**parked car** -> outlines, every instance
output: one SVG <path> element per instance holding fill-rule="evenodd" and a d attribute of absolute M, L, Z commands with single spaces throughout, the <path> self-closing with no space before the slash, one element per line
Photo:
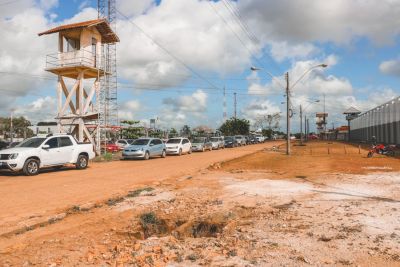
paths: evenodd
<path fill-rule="evenodd" d="M 116 141 L 115 144 L 120 147 L 121 150 L 124 149 L 124 148 L 129 146 L 130 144 L 127 139 L 120 139 Z"/>
<path fill-rule="evenodd" d="M 3 149 L 7 148 L 9 146 L 9 142 L 3 141 L 0 140 L 0 150 Z"/>
<path fill-rule="evenodd" d="M 119 146 L 116 144 L 110 141 L 110 142 L 107 143 L 106 147 L 106 151 L 112 153 L 119 152 L 121 150 Z"/>
<path fill-rule="evenodd" d="M 52 167 L 61 167 L 66 164 L 75 164 L 77 169 L 83 169 L 87 168 L 90 159 L 94 159 L 95 155 L 93 145 L 90 143 L 78 143 L 75 138 L 69 135 L 58 134 L 46 137 L 36 137 L 27 139 L 15 147 L 3 150 L 0 151 L 0 169 L 6 169 L 14 171 L 23 171 L 24 174 L 29 176 L 38 174 L 41 168 Z"/>
<path fill-rule="evenodd" d="M 259 141 L 257 142 L 261 143 L 265 142 L 265 137 L 262 135 L 255 135 L 255 138 Z"/>
<path fill-rule="evenodd" d="M 221 148 L 224 148 L 225 146 L 223 137 L 211 137 L 210 140 L 212 144 L 212 149 L 217 149 L 217 150 Z"/>
<path fill-rule="evenodd" d="M 147 160 L 151 157 L 158 156 L 165 158 L 166 156 L 166 147 L 162 140 L 158 138 L 141 138 L 136 140 L 130 145 L 125 148 L 122 153 L 122 159 L 132 159 L 139 158 Z"/>
<path fill-rule="evenodd" d="M 166 148 L 167 154 L 175 154 L 180 156 L 181 155 L 184 153 L 188 153 L 188 154 L 192 153 L 192 145 L 190 141 L 186 138 L 170 138 L 166 143 Z"/>
<path fill-rule="evenodd" d="M 9 143 L 10 144 L 6 147 L 8 148 L 12 148 L 18 145 L 20 142 L 13 142 Z"/>
<path fill-rule="evenodd" d="M 259 143 L 258 139 L 253 135 L 250 136 L 250 141 L 252 144 L 256 144 Z"/>
<path fill-rule="evenodd" d="M 192 145 L 192 151 L 201 151 L 203 152 L 207 150 L 212 150 L 212 144 L 208 139 L 207 137 L 197 137 L 193 140 Z"/>
<path fill-rule="evenodd" d="M 243 146 L 246 145 L 246 140 L 244 136 L 242 135 L 236 135 L 235 138 L 237 141 L 239 146 Z"/>
<path fill-rule="evenodd" d="M 224 147 L 228 148 L 229 147 L 234 148 L 232 147 L 237 147 L 238 145 L 238 143 L 235 137 L 233 136 L 228 136 L 224 137 Z"/>

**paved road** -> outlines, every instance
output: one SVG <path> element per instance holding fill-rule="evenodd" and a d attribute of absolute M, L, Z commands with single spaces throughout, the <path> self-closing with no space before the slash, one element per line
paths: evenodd
<path fill-rule="evenodd" d="M 0 198 L 1 202 L 0 217 L 0 234 L 6 232 L 16 223 L 34 216 L 43 216 L 64 210 L 75 205 L 105 200 L 118 194 L 124 194 L 131 190 L 143 185 L 167 179 L 191 174 L 216 162 L 223 161 L 239 157 L 276 144 L 276 142 L 267 143 L 236 148 L 180 156 L 169 156 L 165 159 L 157 158 L 146 161 L 141 160 L 129 161 L 119 161 L 104 163 L 92 163 L 88 169 L 79 171 L 72 168 L 58 171 L 46 171 L 37 176 L 31 177 L 0 174 Z"/>

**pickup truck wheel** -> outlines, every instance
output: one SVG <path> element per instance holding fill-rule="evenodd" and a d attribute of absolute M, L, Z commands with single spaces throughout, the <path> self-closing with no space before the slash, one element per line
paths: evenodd
<path fill-rule="evenodd" d="M 38 174 L 39 172 L 39 161 L 35 159 L 27 159 L 25 163 L 23 169 L 23 173 L 28 176 L 33 176 Z"/>
<path fill-rule="evenodd" d="M 87 168 L 88 164 L 88 157 L 84 155 L 79 155 L 78 158 L 76 165 L 76 168 L 79 169 L 83 169 Z"/>
<path fill-rule="evenodd" d="M 167 157 L 166 156 L 166 152 L 167 151 L 163 150 L 161 156 L 163 158 Z"/>

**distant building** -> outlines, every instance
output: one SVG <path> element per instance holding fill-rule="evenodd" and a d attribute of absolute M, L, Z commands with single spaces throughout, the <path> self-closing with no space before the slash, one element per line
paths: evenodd
<path fill-rule="evenodd" d="M 387 144 L 400 144 L 400 97 L 398 97 L 368 111 L 358 115 L 350 120 L 349 119 L 350 129 L 350 141 L 358 141 L 367 142 L 371 141 L 373 136 L 374 136 L 377 142 Z"/>
<path fill-rule="evenodd" d="M 38 122 L 37 125 L 28 126 L 33 132 L 35 135 L 42 134 L 53 134 L 58 132 L 57 122 Z"/>

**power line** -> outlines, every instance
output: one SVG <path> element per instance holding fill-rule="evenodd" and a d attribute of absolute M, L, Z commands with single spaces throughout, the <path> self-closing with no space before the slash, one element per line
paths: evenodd
<path fill-rule="evenodd" d="M 235 18 L 239 25 L 251 41 L 256 42 L 254 43 L 259 43 L 259 41 L 257 37 L 250 31 L 246 23 L 243 21 L 238 9 L 233 6 L 230 2 L 226 0 L 222 0 L 222 2 L 228 10 L 233 16 Z"/>
<path fill-rule="evenodd" d="M 210 1 L 207 1 L 209 5 L 216 15 L 224 22 L 230 30 L 236 37 L 242 45 L 246 50 L 250 56 L 252 58 L 257 61 L 258 64 L 264 68 L 265 68 L 264 64 L 255 56 L 254 51 L 248 47 L 242 39 L 238 34 L 229 24 L 225 18 L 221 15 Z M 241 26 L 241 22 L 237 22 L 237 23 L 242 30 L 252 43 L 254 42 L 254 38 L 250 37 L 251 34 L 247 31 L 242 29 L 245 27 Z M 222 1 L 225 6 L 228 10 L 232 15 L 232 10 L 228 8 L 225 2 Z M 279 71 L 280 72 L 282 72 L 278 65 L 274 63 L 273 59 L 272 61 Z M 234 20 L 237 19 L 235 15 L 233 15 Z"/>
<path fill-rule="evenodd" d="M 220 88 L 215 85 L 210 81 L 197 72 L 187 64 L 179 58 L 172 53 L 162 45 L 158 42 L 150 35 L 145 32 L 141 27 L 134 22 L 130 20 L 127 16 L 122 13 L 117 9 L 116 11 L 124 18 L 133 25 L 148 38 L 155 44 L 160 48 L 174 59 L 180 63 L 191 72 L 214 88 L 220 90 Z"/>

